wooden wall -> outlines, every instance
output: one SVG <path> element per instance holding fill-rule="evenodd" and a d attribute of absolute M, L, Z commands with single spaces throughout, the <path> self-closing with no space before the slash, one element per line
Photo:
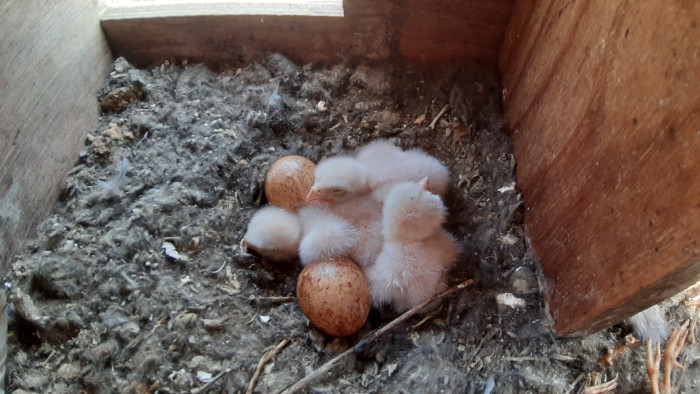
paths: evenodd
<path fill-rule="evenodd" d="M 69 168 L 74 165 L 86 134 L 97 125 L 98 115 L 96 92 L 107 75 L 112 58 L 99 27 L 98 19 L 105 6 L 99 1 L 54 1 L 24 0 L 20 1 L 0 0 L 0 28 L 2 35 L 0 43 L 0 147 L 0 267 L 3 273 L 12 254 L 33 226 L 47 215 L 54 203 L 59 186 Z"/>
<path fill-rule="evenodd" d="M 190 17 L 183 17 L 183 11 L 165 7 L 155 7 L 146 12 L 122 7 L 108 10 L 102 21 L 102 26 L 115 56 L 123 56 L 138 66 L 148 66 L 172 59 L 207 63 L 211 65 L 241 65 L 256 59 L 267 52 L 279 52 L 300 63 L 312 63 L 354 59 L 382 59 L 399 58 L 430 63 L 465 58 L 483 59 L 496 64 L 501 42 L 509 20 L 514 0 L 445 0 L 439 1 L 417 0 L 376 1 L 372 0 L 344 0 L 344 17 L 248 15 L 252 11 L 238 5 L 230 5 L 228 10 L 221 6 L 194 2 L 189 7 Z M 297 5 L 299 13 L 323 14 L 326 10 L 315 6 Z M 293 8 L 284 13 L 295 13 Z"/>
<path fill-rule="evenodd" d="M 609 326 L 699 280 L 700 266 L 700 1 L 518 1 L 504 40 L 500 61 L 504 86 L 504 104 L 514 140 L 518 180 L 526 202 L 526 223 L 551 288 L 548 301 L 560 335 L 579 334 Z"/>

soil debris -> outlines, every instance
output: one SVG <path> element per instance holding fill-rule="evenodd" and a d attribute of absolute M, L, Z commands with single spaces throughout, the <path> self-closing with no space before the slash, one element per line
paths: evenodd
<path fill-rule="evenodd" d="M 450 211 L 447 229 L 458 238 L 464 252 L 450 275 L 450 287 L 473 277 L 475 284 L 444 299 L 440 308 L 427 316 L 415 316 L 348 357 L 305 389 L 314 392 L 355 393 L 392 392 L 515 392 L 554 393 L 610 390 L 613 381 L 619 393 L 649 389 L 643 346 L 616 353 L 614 363 L 597 363 L 631 331 L 625 322 L 585 338 L 555 338 L 540 291 L 539 264 L 528 244 L 523 225 L 523 199 L 516 187 L 515 163 L 500 107 L 500 88 L 495 70 L 472 63 L 429 69 L 407 64 L 344 64 L 300 67 L 279 54 L 241 69 L 216 73 L 202 65 L 165 64 L 148 70 L 134 68 L 119 58 L 98 97 L 103 111 L 99 127 L 86 136 L 86 145 L 65 182 L 51 217 L 37 227 L 37 236 L 13 259 L 5 284 L 11 297 L 7 391 L 64 393 L 87 392 L 179 393 L 184 392 L 281 392 L 396 317 L 390 310 L 373 310 L 361 331 L 347 339 L 333 339 L 314 330 L 294 299 L 299 261 L 277 263 L 244 253 L 239 245 L 252 214 L 266 203 L 263 190 L 266 171 L 279 157 L 298 154 L 316 163 L 325 156 L 350 152 L 372 140 L 386 137 L 403 148 L 420 147 L 441 160 L 451 171 L 450 187 L 445 202 Z M 686 371 L 672 385 L 680 392 L 698 392 L 699 344 L 684 347 Z M 691 318 L 682 297 L 664 303 L 665 316 L 673 327 Z"/>

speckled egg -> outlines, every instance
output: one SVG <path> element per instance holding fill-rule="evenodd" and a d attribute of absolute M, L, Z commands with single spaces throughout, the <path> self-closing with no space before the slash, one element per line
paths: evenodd
<path fill-rule="evenodd" d="M 299 277 L 297 285 L 297 296 L 301 310 L 308 317 L 312 324 L 325 334 L 336 337 L 345 337 L 356 333 L 366 321 L 370 308 L 371 299 L 368 284 L 362 269 L 350 259 L 343 257 L 336 257 L 329 259 L 315 261 L 304 267 Z"/>
<path fill-rule="evenodd" d="M 284 209 L 295 212 L 305 205 L 305 198 L 314 183 L 314 173 L 316 165 L 308 159 L 301 156 L 293 155 L 289 155 L 279 159 L 271 166 L 266 175 L 265 182 L 265 193 L 269 203 Z"/>

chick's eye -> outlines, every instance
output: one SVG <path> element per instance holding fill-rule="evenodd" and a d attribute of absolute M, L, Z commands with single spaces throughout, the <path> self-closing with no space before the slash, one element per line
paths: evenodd
<path fill-rule="evenodd" d="M 332 196 L 335 197 L 341 197 L 345 195 L 346 194 L 346 190 L 338 188 L 334 188 L 329 191 Z"/>

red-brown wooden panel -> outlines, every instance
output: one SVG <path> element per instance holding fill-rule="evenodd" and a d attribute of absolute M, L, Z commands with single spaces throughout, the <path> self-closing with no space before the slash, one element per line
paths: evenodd
<path fill-rule="evenodd" d="M 512 135 L 518 166 L 518 181 L 526 202 L 526 224 L 551 287 L 548 299 L 557 331 L 563 335 L 580 334 L 608 326 L 687 287 L 700 277 L 700 26 L 700 3 L 695 1 L 563 2 L 550 0 L 538 2 L 517 1 L 499 59 L 504 85 L 504 104 Z"/>

